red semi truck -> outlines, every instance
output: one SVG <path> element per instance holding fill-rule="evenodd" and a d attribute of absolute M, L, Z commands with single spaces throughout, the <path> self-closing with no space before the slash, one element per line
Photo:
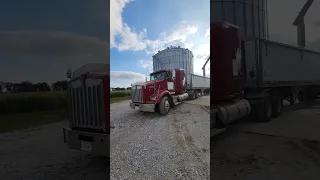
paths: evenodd
<path fill-rule="evenodd" d="M 288 100 L 292 106 L 297 100 L 302 101 L 316 100 L 320 91 L 320 54 L 319 52 L 258 38 L 250 41 L 242 41 L 239 27 L 226 22 L 216 23 L 211 25 L 211 61 L 210 65 L 211 73 L 211 102 L 210 106 L 211 110 L 211 130 L 213 136 L 223 131 L 228 124 L 246 117 L 261 122 L 267 122 L 273 117 L 281 116 L 283 109 L 283 100 Z"/>
<path fill-rule="evenodd" d="M 174 106 L 179 104 L 185 100 L 190 99 L 195 99 L 204 94 L 210 87 L 210 78 L 205 77 L 192 74 L 188 74 L 182 69 L 163 69 L 154 72 L 150 74 L 150 81 L 143 83 L 137 83 L 132 86 L 132 98 L 130 103 L 130 107 L 134 109 L 138 107 L 140 111 L 153 112 L 158 111 L 160 114 L 165 115 L 169 112 L 170 108 Z"/>
<path fill-rule="evenodd" d="M 67 76 L 71 79 L 68 83 L 67 91 L 69 114 L 69 118 L 70 128 L 63 128 L 63 134 L 64 142 L 72 149 L 80 150 L 103 156 L 109 156 L 110 130 L 110 119 L 109 115 L 110 111 L 110 100 L 109 95 L 110 91 L 109 68 L 109 64 L 91 63 L 92 64 L 87 64 L 81 67 L 73 73 L 68 69 Z"/>

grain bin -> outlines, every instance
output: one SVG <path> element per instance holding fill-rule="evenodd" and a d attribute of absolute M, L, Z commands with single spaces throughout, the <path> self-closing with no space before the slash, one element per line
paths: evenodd
<path fill-rule="evenodd" d="M 188 73 L 192 73 L 193 75 L 193 54 L 189 49 L 181 48 L 180 46 L 176 47 L 171 46 L 164 50 L 160 51 L 158 51 L 158 53 L 153 56 L 153 71 L 156 71 L 162 69 L 175 69 L 179 68 L 183 69 Z"/>
<path fill-rule="evenodd" d="M 267 39 L 268 31 L 267 33 L 268 28 L 267 17 L 267 7 L 266 0 L 211 0 L 210 7 L 212 13 L 210 18 L 212 23 L 225 21 L 235 25 L 239 26 L 242 34 L 242 39 L 246 40 L 250 40 L 256 38 Z"/>

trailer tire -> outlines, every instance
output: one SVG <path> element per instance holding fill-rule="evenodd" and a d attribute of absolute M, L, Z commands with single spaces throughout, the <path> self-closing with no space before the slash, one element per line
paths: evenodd
<path fill-rule="evenodd" d="M 277 91 L 272 93 L 272 117 L 277 117 L 281 116 L 281 115 L 283 111 L 283 98 L 280 92 Z"/>
<path fill-rule="evenodd" d="M 267 122 L 271 120 L 272 112 L 272 103 L 271 99 L 270 94 L 267 94 L 266 96 L 261 103 L 260 102 L 256 108 L 257 114 L 257 121 L 262 122 Z"/>
<path fill-rule="evenodd" d="M 159 105 L 159 111 L 161 115 L 167 115 L 170 109 L 170 105 L 169 98 L 166 96 L 164 96 L 161 100 L 161 101 Z"/>
<path fill-rule="evenodd" d="M 306 97 L 305 99 L 305 93 L 302 91 L 300 91 L 298 95 L 298 99 L 300 103 L 301 102 L 305 101 Z"/>
<path fill-rule="evenodd" d="M 196 98 L 195 93 L 194 91 L 190 94 L 192 95 L 190 99 L 193 100 L 195 100 L 195 96 Z"/>
<path fill-rule="evenodd" d="M 199 96 L 198 97 L 198 93 L 199 92 L 195 91 L 195 98 L 196 100 Z"/>

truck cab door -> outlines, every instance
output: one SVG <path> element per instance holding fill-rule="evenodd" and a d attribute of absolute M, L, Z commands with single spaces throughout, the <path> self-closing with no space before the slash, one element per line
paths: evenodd
<path fill-rule="evenodd" d="M 168 72 L 168 74 L 169 76 L 167 80 L 167 86 L 169 91 L 174 91 L 175 89 L 175 79 L 176 81 L 175 77 L 176 77 L 175 73 L 175 69 L 171 70 Z"/>

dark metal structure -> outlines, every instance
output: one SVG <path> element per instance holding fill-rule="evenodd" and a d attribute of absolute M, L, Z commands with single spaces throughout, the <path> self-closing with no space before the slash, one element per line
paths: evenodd
<path fill-rule="evenodd" d="M 203 76 L 206 76 L 205 68 L 210 59 L 210 54 L 202 68 L 203 72 Z"/>
<path fill-rule="evenodd" d="M 297 26 L 298 45 L 299 47 L 304 48 L 305 48 L 306 43 L 305 40 L 305 27 L 304 18 L 308 10 L 311 6 L 313 4 L 314 0 L 308 0 L 305 4 L 293 23 L 294 26 Z"/>

